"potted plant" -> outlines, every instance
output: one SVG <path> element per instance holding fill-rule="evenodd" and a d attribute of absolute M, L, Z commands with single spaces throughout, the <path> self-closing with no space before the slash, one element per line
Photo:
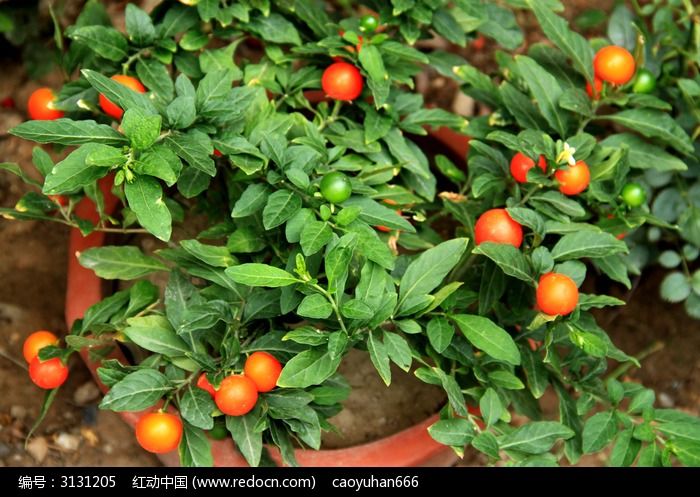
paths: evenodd
<path fill-rule="evenodd" d="M 105 24 L 98 3 L 91 3 L 66 34 L 72 41 L 63 58 L 68 74 L 82 55 L 81 74 L 65 85 L 49 108 L 75 117 L 26 122 L 12 133 L 43 143 L 79 146 L 57 165 L 38 147 L 33 160 L 44 178 L 40 193 L 28 193 L 6 217 L 57 220 L 82 231 L 73 235 L 69 297 L 85 291 L 86 300 L 67 302 L 68 319 L 76 318 L 62 348 L 37 336 L 29 372 L 40 386 L 51 389 L 65 380 L 65 357 L 82 349 L 108 391 L 100 407 L 126 413 L 143 447 L 189 466 L 242 461 L 230 455 L 233 443 L 250 465 L 267 461 L 265 446 L 283 463 L 328 464 L 295 445 L 318 449 L 329 418 L 338 412 L 349 389 L 336 369 L 350 349 L 364 350 L 387 385 L 391 382 L 391 363 L 444 390 L 448 401 L 435 419 L 380 443 L 385 458 L 419 446 L 425 457 L 443 455 L 425 434 L 461 455 L 468 444 L 495 461 L 505 455 L 515 465 L 555 465 L 564 457 L 574 465 L 582 455 L 612 445 L 611 464 L 696 464 L 698 419 L 682 412 L 655 408 L 653 391 L 605 375 L 608 359 L 638 365 L 638 361 L 616 348 L 590 310 L 624 303 L 614 297 L 582 293 L 588 263 L 617 282 L 628 283 L 628 247 L 603 221 L 622 214 L 627 223 L 660 222 L 625 194 L 618 200 L 629 175 L 630 142 L 656 146 L 631 134 L 599 144 L 602 132 L 587 127 L 598 119 L 621 123 L 687 155 L 691 141 L 655 99 L 624 98 L 637 61 L 621 48 L 613 49 L 626 74 L 610 73 L 591 45 L 542 3 L 526 2 L 555 46 L 534 45 L 528 55 L 499 54 L 501 84 L 452 53 L 419 51 L 411 45 L 432 30 L 458 46 L 481 32 L 513 50 L 523 41 L 511 10 L 494 4 L 466 2 L 367 2 L 351 12 L 309 0 L 228 5 L 202 0 L 193 8 L 166 1 L 149 15 L 128 4 L 125 35 Z M 425 63 L 460 82 L 467 93 L 491 106 L 493 113 L 470 122 L 440 109 L 424 108 L 422 97 L 410 91 L 413 77 Z M 444 154 L 431 161 L 409 136 L 426 133 L 424 126 L 444 126 L 471 135 L 467 173 Z M 128 244 L 103 245 L 105 232 L 149 234 L 169 244 L 151 254 Z M 172 225 L 193 213 L 204 214 L 207 225 L 195 235 L 172 241 Z M 538 401 L 549 390 L 559 398 L 559 420 L 543 420 Z M 105 296 L 88 269 L 103 279 L 139 280 L 133 285 Z M 618 86 L 602 87 L 604 99 L 592 103 L 583 90 L 586 80 L 595 88 L 594 73 Z M 629 117 L 648 111 L 677 132 L 669 133 Z M 142 277 L 161 272 L 168 275 L 164 292 Z M 626 107 L 618 113 L 595 115 L 608 104 Z M 224 430 L 229 441 L 216 443 L 206 436 Z M 513 414 L 524 414 L 531 421 L 516 427 Z M 420 463 L 415 457 L 394 463 Z"/>

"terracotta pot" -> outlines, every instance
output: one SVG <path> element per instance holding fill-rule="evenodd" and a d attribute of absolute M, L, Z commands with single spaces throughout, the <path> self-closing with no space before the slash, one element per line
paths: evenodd
<path fill-rule="evenodd" d="M 296 458 L 301 466 L 341 467 L 367 467 L 390 466 L 396 467 L 417 466 L 449 466 L 457 460 L 451 449 L 433 440 L 426 429 L 439 418 L 435 415 L 403 431 L 376 441 L 348 448 L 329 450 L 295 450 Z M 104 242 L 104 234 L 96 232 L 84 238 L 78 230 L 73 230 L 70 235 L 66 304 L 65 309 L 66 320 L 69 330 L 75 320 L 82 317 L 88 308 L 103 299 L 102 282 L 92 271 L 82 267 L 79 263 L 76 254 L 89 248 L 101 246 Z M 235 449 L 231 439 L 220 441 L 210 440 L 215 466 L 227 466 L 240 467 L 247 466 L 246 461 Z M 96 222 L 98 218 L 94 203 L 86 197 L 76 208 L 76 214 L 81 217 Z M 106 393 L 108 389 L 99 379 L 97 372 L 100 362 L 91 360 L 86 349 L 80 352 L 83 359 L 101 390 Z M 112 179 L 107 178 L 100 183 L 105 196 L 107 212 L 113 212 L 118 200 L 109 192 Z M 165 465 L 172 466 L 180 465 L 177 451 L 158 456 Z M 142 413 L 122 412 L 121 418 L 133 428 Z M 281 458 L 278 450 L 270 447 L 270 455 L 280 465 Z M 112 356 L 126 363 L 126 359 L 117 348 Z"/>
<path fill-rule="evenodd" d="M 452 129 L 445 127 L 441 127 L 439 128 L 429 130 L 429 134 L 441 142 L 461 159 L 466 162 L 467 154 L 469 150 L 469 143 L 470 137 L 452 130 Z"/>

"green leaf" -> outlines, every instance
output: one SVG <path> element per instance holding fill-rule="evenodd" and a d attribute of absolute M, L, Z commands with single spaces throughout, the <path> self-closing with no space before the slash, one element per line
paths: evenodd
<path fill-rule="evenodd" d="M 26 440 L 29 440 L 42 423 L 49 411 L 55 399 L 58 392 L 59 392 L 59 388 L 53 388 L 45 392 L 43 400 L 38 414 L 33 424 L 27 433 Z"/>
<path fill-rule="evenodd" d="M 260 237 L 257 231 L 250 227 L 244 227 L 237 230 L 230 235 L 227 241 L 226 248 L 232 253 L 253 253 L 264 249 L 267 245 L 264 239 Z"/>
<path fill-rule="evenodd" d="M 593 357 L 605 357 L 608 351 L 607 343 L 600 337 L 595 334 L 590 332 L 577 330 L 572 328 L 569 333 L 569 337 L 572 343 Z"/>
<path fill-rule="evenodd" d="M 106 168 L 94 166 L 87 164 L 87 159 L 90 154 L 98 149 L 101 146 L 97 144 L 85 144 L 72 152 L 64 159 L 55 165 L 50 174 L 46 177 L 42 191 L 45 194 L 49 195 L 67 193 L 71 193 L 81 188 L 92 184 L 98 179 L 106 175 L 110 171 Z"/>
<path fill-rule="evenodd" d="M 180 129 L 187 128 L 195 121 L 197 116 L 194 97 L 188 96 L 182 96 L 174 99 L 168 106 L 166 110 L 168 121 L 173 128 Z"/>
<path fill-rule="evenodd" d="M 174 152 L 191 166 L 199 171 L 213 177 L 216 173 L 216 167 L 212 158 L 213 150 L 209 137 L 200 131 L 196 130 L 192 130 L 185 134 L 181 134 L 171 135 L 165 138 L 165 142 Z"/>
<path fill-rule="evenodd" d="M 232 43 L 219 49 L 205 49 L 199 57 L 200 67 L 204 73 L 211 73 L 215 71 L 228 71 L 229 78 L 233 80 L 241 79 L 242 75 L 241 71 L 236 65 L 234 61 L 234 53 L 238 43 Z M 198 44 L 202 43 L 206 44 L 209 41 L 205 35 L 199 35 L 200 40 Z M 207 106 L 207 111 L 211 111 L 213 107 Z"/>
<path fill-rule="evenodd" d="M 568 121 L 567 123 L 566 114 L 561 111 L 558 105 L 559 100 L 562 94 L 562 89 L 558 82 L 552 75 L 536 62 L 532 59 L 523 55 L 517 55 L 515 59 L 521 75 L 526 82 L 535 99 L 542 114 L 552 128 L 562 137 L 567 137 Z"/>
<path fill-rule="evenodd" d="M 495 264 L 490 261 L 487 261 L 482 272 L 479 290 L 479 298 L 478 300 L 479 314 L 486 314 L 491 310 L 501 297 L 505 291 L 506 285 L 506 278 L 504 273 L 498 270 Z"/>
<path fill-rule="evenodd" d="M 503 361 L 513 365 L 519 365 L 521 361 L 520 353 L 511 336 L 503 329 L 487 318 L 479 316 L 462 314 L 448 316 L 455 321 L 467 339 L 476 347 L 495 359 Z"/>
<path fill-rule="evenodd" d="M 149 88 L 160 101 L 165 102 L 169 102 L 173 99 L 174 89 L 174 85 L 166 66 L 157 61 L 148 59 L 139 61 L 136 66 L 136 72 L 138 77 L 145 87 Z"/>
<path fill-rule="evenodd" d="M 157 180 L 149 176 L 137 176 L 132 182 L 128 183 L 124 186 L 124 191 L 126 198 L 129 202 L 129 206 L 136 216 L 140 224 L 159 240 L 168 241 L 172 232 L 172 217 L 168 208 L 163 199 L 163 189 Z"/>
<path fill-rule="evenodd" d="M 487 374 L 488 378 L 495 386 L 510 390 L 520 390 L 525 388 L 525 386 L 519 378 L 510 372 L 503 370 L 496 370 Z"/>
<path fill-rule="evenodd" d="M 583 442 L 582 446 L 584 453 L 588 454 L 600 451 L 609 444 L 617 433 L 617 425 L 615 416 L 613 411 L 607 411 L 595 414 L 585 422 L 583 433 Z"/>
<path fill-rule="evenodd" d="M 128 37 L 135 45 L 143 47 L 151 44 L 155 38 L 155 29 L 149 15 L 134 4 L 129 3 L 126 7 L 125 13 L 126 29 Z"/>
<path fill-rule="evenodd" d="M 69 36 L 74 40 L 84 44 L 100 56 L 109 60 L 117 62 L 125 59 L 128 55 L 128 43 L 124 36 L 118 31 L 111 27 L 94 25 L 79 27 L 71 30 Z"/>
<path fill-rule="evenodd" d="M 322 345 L 328 343 L 328 334 L 311 326 L 304 326 L 288 332 L 284 336 L 282 340 L 285 341 L 290 340 L 302 344 L 314 346 Z"/>
<path fill-rule="evenodd" d="M 534 351 L 525 350 L 522 356 L 522 364 L 526 377 L 528 387 L 534 398 L 539 399 L 543 395 L 547 388 L 549 383 L 548 378 L 548 373 L 540 357 Z"/>
<path fill-rule="evenodd" d="M 130 298 L 129 291 L 124 290 L 115 293 L 105 298 L 101 301 L 88 308 L 84 315 L 82 322 L 81 333 L 84 334 L 89 331 L 91 331 L 91 327 L 96 324 L 102 324 L 106 323 L 119 311 L 126 305 Z"/>
<path fill-rule="evenodd" d="M 349 268 L 353 253 L 357 244 L 357 236 L 353 233 L 348 233 L 341 238 L 326 255 L 324 261 L 324 265 L 328 287 L 328 291 L 340 295 L 344 288 L 349 272 Z"/>
<path fill-rule="evenodd" d="M 134 172 L 140 175 L 146 175 L 155 177 L 161 179 L 169 186 L 175 185 L 182 170 L 182 164 L 179 158 L 167 147 L 161 145 L 157 145 L 141 153 L 138 160 L 134 164 Z"/>
<path fill-rule="evenodd" d="M 38 120 L 25 122 L 11 129 L 8 133 L 22 138 L 40 143 L 52 143 L 62 145 L 80 145 L 88 143 L 98 143 L 108 145 L 123 145 L 127 143 L 126 138 L 109 125 L 99 124 L 92 120 L 75 121 L 66 117 L 54 120 Z"/>
<path fill-rule="evenodd" d="M 604 257 L 598 258 L 593 261 L 593 264 L 610 278 L 626 286 L 628 289 L 631 288 L 631 282 L 628 275 L 628 269 L 623 256 L 618 254 L 618 255 Z"/>
<path fill-rule="evenodd" d="M 242 453 L 249 465 L 256 468 L 260 463 L 263 446 L 262 431 L 256 430 L 256 427 L 260 420 L 261 416 L 261 411 L 258 407 L 243 416 L 226 416 L 226 427 L 231 434 L 238 450 Z"/>
<path fill-rule="evenodd" d="M 178 179 L 177 186 L 179 192 L 186 198 L 193 198 L 206 190 L 209 186 L 212 178 L 205 173 L 193 167 L 187 166 L 183 168 L 182 173 Z"/>
<path fill-rule="evenodd" d="M 328 300 L 323 296 L 319 294 L 305 296 L 297 309 L 297 314 L 301 316 L 316 319 L 325 319 L 329 317 L 333 311 L 332 307 Z"/>
<path fill-rule="evenodd" d="M 530 228 L 536 233 L 543 238 L 546 232 L 545 226 L 545 222 L 541 215 L 535 211 L 527 208 L 517 207 L 507 209 L 508 214 L 517 222 Z"/>
<path fill-rule="evenodd" d="M 183 467 L 212 467 L 214 462 L 209 440 L 204 431 L 185 422 L 182 438 L 178 449 L 180 460 Z"/>
<path fill-rule="evenodd" d="M 283 388 L 306 388 L 313 385 L 319 385 L 329 378 L 336 372 L 337 368 L 343 356 L 332 357 L 328 351 L 322 348 L 304 350 L 286 363 L 278 380 L 277 385 Z"/>
<path fill-rule="evenodd" d="M 125 312 L 125 316 L 132 316 L 159 300 L 159 288 L 148 280 L 142 280 L 136 282 L 129 290 L 129 302 Z"/>
<path fill-rule="evenodd" d="M 106 246 L 87 249 L 78 255 L 80 264 L 84 267 L 91 269 L 102 279 L 119 279 L 126 280 L 137 279 L 153 272 L 166 270 L 168 268 L 155 258 L 143 254 L 139 248 L 134 246 Z"/>
<path fill-rule="evenodd" d="M 532 422 L 518 428 L 501 439 L 501 450 L 514 450 L 531 454 L 541 454 L 549 451 L 557 440 L 562 439 L 566 440 L 574 436 L 573 430 L 557 422 L 547 421 L 542 421 L 538 422 Z"/>
<path fill-rule="evenodd" d="M 530 265 L 521 251 L 512 245 L 487 242 L 481 244 L 474 249 L 473 253 L 484 255 L 493 261 L 502 269 L 505 274 L 530 283 L 534 282 Z"/>
<path fill-rule="evenodd" d="M 447 419 L 439 420 L 428 428 L 428 432 L 434 440 L 445 445 L 457 447 L 463 447 L 468 444 L 474 437 L 474 428 L 469 420 L 456 418 L 454 419 Z"/>
<path fill-rule="evenodd" d="M 688 298 L 692 290 L 691 285 L 687 277 L 681 271 L 675 271 L 666 275 L 662 281 L 660 289 L 661 297 L 668 302 L 675 303 L 681 302 L 687 298 Z"/>
<path fill-rule="evenodd" d="M 32 161 L 35 166 L 39 171 L 43 177 L 46 177 L 54 167 L 54 164 L 50 156 L 43 148 L 37 146 L 32 149 Z"/>
<path fill-rule="evenodd" d="M 184 240 L 179 243 L 189 254 L 208 265 L 216 267 L 223 267 L 225 268 L 233 265 L 237 261 L 230 254 L 226 247 L 203 244 L 197 240 Z"/>
<path fill-rule="evenodd" d="M 634 52 L 637 42 L 637 30 L 635 26 L 634 14 L 623 4 L 619 4 L 613 11 L 608 23 L 608 28 L 607 32 L 608 36 L 614 45 L 620 46 L 625 48 L 631 52 Z"/>
<path fill-rule="evenodd" d="M 358 299 L 350 299 L 343 303 L 340 310 L 343 316 L 350 319 L 365 320 L 372 318 L 374 311 L 369 305 Z"/>
<path fill-rule="evenodd" d="M 625 110 L 618 113 L 602 116 L 598 119 L 607 119 L 638 132 L 648 138 L 656 138 L 669 145 L 684 154 L 690 154 L 694 151 L 691 139 L 676 121 L 668 114 L 664 112 L 656 110 L 643 108 Z"/>
<path fill-rule="evenodd" d="M 156 353 L 171 357 L 184 356 L 190 351 L 186 343 L 177 335 L 168 321 L 164 316 L 153 315 L 151 316 L 134 317 L 127 320 L 127 327 L 122 331 L 129 339 L 144 349 Z"/>
<path fill-rule="evenodd" d="M 577 202 L 564 196 L 564 195 L 556 191 L 548 191 L 540 194 L 536 194 L 531 197 L 530 204 L 536 207 L 539 205 L 550 207 L 555 209 L 566 217 L 580 218 L 585 216 L 586 212 L 581 205 Z"/>
<path fill-rule="evenodd" d="M 314 220 L 305 225 L 301 233 L 300 242 L 304 255 L 308 257 L 316 253 L 320 250 L 331 240 L 333 233 L 328 223 Z"/>
<path fill-rule="evenodd" d="M 398 366 L 402 369 L 407 372 L 410 370 L 412 362 L 412 356 L 411 349 L 405 338 L 396 333 L 389 332 L 385 330 L 383 334 L 384 339 L 383 341 L 389 358 Z"/>
<path fill-rule="evenodd" d="M 374 142 L 382 138 L 387 134 L 394 124 L 390 117 L 381 114 L 369 106 L 365 111 L 365 120 L 364 124 L 365 132 L 365 142 L 370 143 Z"/>
<path fill-rule="evenodd" d="M 652 408 L 655 400 L 655 392 L 650 389 L 642 389 L 637 393 L 633 396 L 627 409 L 629 413 L 640 413 L 647 409 Z"/>
<path fill-rule="evenodd" d="M 367 72 L 368 78 L 367 82 L 374 98 L 374 104 L 377 109 L 381 108 L 385 103 L 389 95 L 390 85 L 389 75 L 386 69 L 379 49 L 374 45 L 364 44 L 358 55 L 361 66 Z"/>
<path fill-rule="evenodd" d="M 673 452 L 683 465 L 690 467 L 700 467 L 700 442 L 684 440 L 675 440 L 673 443 Z"/>
<path fill-rule="evenodd" d="M 484 431 L 474 438 L 471 444 L 473 448 L 487 455 L 493 459 L 499 459 L 499 443 L 495 436 L 490 431 Z"/>
<path fill-rule="evenodd" d="M 258 16 L 249 23 L 248 28 L 261 36 L 263 40 L 275 43 L 284 44 L 301 45 L 301 40 L 298 32 L 295 26 L 289 21 L 277 13 L 274 13 L 267 16 Z"/>
<path fill-rule="evenodd" d="M 416 299 L 422 298 L 436 288 L 459 261 L 466 250 L 468 242 L 467 238 L 456 238 L 442 243 L 424 252 L 413 261 L 406 270 L 401 280 L 399 290 L 399 299 L 397 307 L 399 311 L 408 309 Z"/>
<path fill-rule="evenodd" d="M 212 413 L 216 410 L 216 406 L 210 394 L 202 389 L 189 384 L 186 389 L 180 400 L 179 407 L 180 413 L 183 419 L 194 426 L 205 430 L 209 430 L 213 428 L 214 424 Z"/>
<path fill-rule="evenodd" d="M 593 112 L 591 101 L 585 92 L 579 88 L 569 88 L 562 93 L 558 103 L 561 108 L 567 110 L 574 112 L 583 116 L 591 116 Z M 578 147 L 575 147 L 578 151 Z"/>
<path fill-rule="evenodd" d="M 89 147 L 93 147 L 93 151 L 89 153 L 85 161 L 87 165 L 100 167 L 113 168 L 124 166 L 126 158 L 122 149 L 110 146 L 99 144 L 94 144 Z"/>
<path fill-rule="evenodd" d="M 266 185 L 258 183 L 254 183 L 249 185 L 236 202 L 232 211 L 231 217 L 236 218 L 246 217 L 255 213 L 262 209 L 267 202 L 269 194 L 269 190 Z"/>
<path fill-rule="evenodd" d="M 182 5 L 175 4 L 168 9 L 162 21 L 158 26 L 158 34 L 160 38 L 169 38 L 174 36 L 178 33 L 183 32 L 192 27 L 199 22 L 196 10 Z"/>
<path fill-rule="evenodd" d="M 83 69 L 81 73 L 95 90 L 102 94 L 109 100 L 117 105 L 124 110 L 132 108 L 138 108 L 150 114 L 158 114 L 156 108 L 146 94 L 137 92 L 93 70 Z"/>
<path fill-rule="evenodd" d="M 616 306 L 625 305 L 625 301 L 606 295 L 598 295 L 580 294 L 579 299 L 579 309 L 583 311 L 595 308 L 601 308 L 611 306 Z"/>
<path fill-rule="evenodd" d="M 256 263 L 247 263 L 227 268 L 225 272 L 227 276 L 234 280 L 237 283 L 250 286 L 277 287 L 282 287 L 301 282 L 296 277 L 284 270 L 264 264 Z"/>
<path fill-rule="evenodd" d="M 695 458 L 696 457 L 700 456 L 700 426 L 693 423 L 676 422 L 672 423 L 665 423 L 658 426 L 659 431 L 671 437 L 673 446 L 677 446 L 679 443 L 683 450 L 696 450 Z M 688 464 L 687 462 L 683 462 L 683 464 Z"/>
<path fill-rule="evenodd" d="M 618 434 L 617 438 L 610 455 L 609 465 L 613 467 L 630 467 L 638 455 L 642 443 L 638 440 L 632 437 L 633 429 L 627 429 Z"/>
<path fill-rule="evenodd" d="M 415 233 L 415 229 L 412 224 L 395 212 L 395 210 L 390 209 L 367 197 L 361 196 L 353 196 L 342 204 L 344 208 L 355 206 L 361 208 L 360 219 L 373 226 L 385 226 L 391 229 Z"/>
<path fill-rule="evenodd" d="M 645 446 L 640 452 L 637 464 L 638 467 L 661 467 L 661 452 L 655 441 Z"/>
<path fill-rule="evenodd" d="M 266 230 L 272 229 L 282 224 L 288 220 L 301 209 L 302 203 L 301 199 L 296 193 L 286 190 L 278 190 L 267 197 L 267 202 L 263 210 L 263 224 Z"/>
<path fill-rule="evenodd" d="M 605 149 L 621 147 L 627 150 L 628 154 L 628 162 L 631 168 L 640 169 L 653 169 L 657 171 L 683 171 L 687 170 L 687 165 L 680 159 L 667 152 L 662 148 L 636 135 L 629 133 L 620 133 L 609 136 L 600 142 L 600 146 Z"/>
<path fill-rule="evenodd" d="M 384 343 L 380 340 L 378 331 L 374 330 L 367 335 L 367 348 L 369 352 L 371 361 L 382 379 L 387 386 L 389 386 L 391 382 L 391 373 L 389 357 Z"/>
<path fill-rule="evenodd" d="M 161 399 L 164 394 L 171 390 L 169 381 L 165 375 L 153 369 L 143 369 L 134 372 L 128 375 L 122 380 L 112 387 L 102 400 L 99 406 L 102 409 L 117 411 L 140 411 L 152 406 Z"/>
<path fill-rule="evenodd" d="M 612 255 L 620 253 L 626 253 L 628 249 L 624 241 L 619 240 L 612 234 L 605 232 L 580 231 L 575 233 L 564 235 L 557 243 L 552 250 L 551 253 L 555 261 L 562 261 L 583 258 L 583 257 L 594 258 L 606 257 Z"/>
<path fill-rule="evenodd" d="M 550 9 L 543 5 L 541 1 L 532 0 L 528 0 L 528 4 L 535 14 L 545 35 L 573 61 L 573 65 L 584 78 L 589 81 L 593 81 L 593 53 L 588 42 L 584 37 L 570 29 L 566 20 L 552 13 Z"/>
<path fill-rule="evenodd" d="M 436 351 L 436 352 L 441 353 L 448 347 L 451 342 L 454 335 L 454 326 L 446 318 L 438 316 L 433 318 L 428 322 L 427 329 L 427 333 L 430 343 Z"/>
<path fill-rule="evenodd" d="M 455 184 L 459 185 L 467 179 L 465 173 L 454 164 L 450 159 L 443 155 L 437 155 L 435 158 L 435 164 L 442 174 Z"/>
<path fill-rule="evenodd" d="M 8 33 L 14 30 L 15 27 L 13 18 L 5 12 L 0 11 L 0 33 Z"/>
<path fill-rule="evenodd" d="M 450 12 L 450 11 L 444 8 L 440 8 L 434 12 L 432 21 L 434 29 L 443 37 L 449 41 L 462 47 L 465 47 L 466 41 L 465 32 Z"/>
<path fill-rule="evenodd" d="M 469 415 L 467 410 L 464 396 L 458 383 L 454 376 L 446 374 L 442 369 L 435 367 L 431 369 L 438 377 L 444 390 L 447 394 L 450 406 L 454 410 L 457 415 L 465 417 Z"/>
<path fill-rule="evenodd" d="M 547 130 L 548 126 L 535 105 L 527 96 L 510 83 L 504 81 L 498 89 L 504 104 L 520 126 L 526 129 Z"/>
<path fill-rule="evenodd" d="M 502 416 L 504 411 L 504 407 L 496 391 L 491 388 L 487 388 L 481 398 L 479 404 L 479 408 L 482 414 L 484 420 L 488 426 L 491 426 L 497 422 Z"/>

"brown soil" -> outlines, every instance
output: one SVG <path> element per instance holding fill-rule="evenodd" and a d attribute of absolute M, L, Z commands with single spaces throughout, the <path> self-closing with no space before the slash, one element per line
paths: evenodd
<path fill-rule="evenodd" d="M 392 384 L 387 388 L 377 373 L 366 352 L 354 350 L 342 362 L 339 371 L 347 380 L 352 388 L 350 396 L 344 404 L 344 410 L 330 420 L 340 433 L 324 433 L 323 446 L 328 449 L 352 446 L 372 441 L 384 436 L 395 433 L 424 420 L 438 411 L 445 401 L 445 396 L 441 389 L 422 383 L 412 375 L 392 366 Z"/>

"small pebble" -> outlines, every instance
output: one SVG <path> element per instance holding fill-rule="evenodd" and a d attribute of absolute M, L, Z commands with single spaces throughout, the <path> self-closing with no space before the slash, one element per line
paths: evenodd
<path fill-rule="evenodd" d="M 45 459 L 48 453 L 48 443 L 44 437 L 36 437 L 31 440 L 28 444 L 26 448 L 27 451 L 38 464 L 41 464 Z"/>
<path fill-rule="evenodd" d="M 13 405 L 10 409 L 10 414 L 12 418 L 20 420 L 24 419 L 27 415 L 27 410 L 24 406 L 18 405 Z"/>
<path fill-rule="evenodd" d="M 0 442 L 0 458 L 3 458 L 9 455 L 12 451 L 11 447 L 7 444 Z"/>
<path fill-rule="evenodd" d="M 57 435 L 55 439 L 56 445 L 65 451 L 71 452 L 76 451 L 79 447 L 81 442 L 79 437 L 75 435 L 69 434 L 64 432 Z"/>
<path fill-rule="evenodd" d="M 455 97 L 452 103 L 452 110 L 457 114 L 464 116 L 470 116 L 474 115 L 475 103 L 473 99 L 460 91 L 455 93 Z"/>
<path fill-rule="evenodd" d="M 100 393 L 99 389 L 93 381 L 88 381 L 79 386 L 75 391 L 73 397 L 74 402 L 78 405 L 82 406 L 86 405 L 93 401 L 99 397 Z"/>
<path fill-rule="evenodd" d="M 658 401 L 661 406 L 665 408 L 670 408 L 674 407 L 675 403 L 672 397 L 666 393 L 661 391 L 658 395 Z"/>

